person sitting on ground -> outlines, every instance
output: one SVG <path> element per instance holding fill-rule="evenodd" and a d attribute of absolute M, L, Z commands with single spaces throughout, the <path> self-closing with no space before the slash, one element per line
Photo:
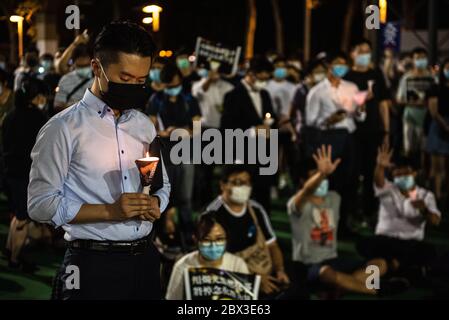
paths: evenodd
<path fill-rule="evenodd" d="M 216 219 L 226 228 L 232 231 L 227 235 L 228 250 L 244 259 L 252 273 L 261 275 L 261 287 L 262 293 L 261 298 L 268 298 L 279 297 L 290 284 L 290 280 L 285 270 L 283 255 L 279 246 L 268 216 L 263 206 L 250 198 L 252 187 L 252 182 L 248 167 L 242 164 L 226 165 L 223 169 L 220 185 L 222 193 L 206 208 L 215 212 Z M 294 290 L 287 293 L 295 294 Z"/>
<path fill-rule="evenodd" d="M 366 266 L 374 266 L 378 268 L 380 277 L 387 273 L 387 262 L 379 257 L 366 262 L 356 259 L 337 256 L 337 236 L 338 222 L 340 215 L 340 195 L 334 191 L 328 191 L 328 177 L 334 172 L 342 159 L 332 160 L 332 147 L 323 145 L 313 156 L 317 168 L 308 171 L 308 178 L 303 187 L 287 202 L 287 209 L 290 219 L 292 231 L 292 256 L 297 265 L 305 265 L 306 269 L 307 283 L 312 286 L 323 286 L 334 289 L 336 293 L 343 291 L 374 295 L 383 293 L 366 285 L 368 277 L 372 274 L 366 272 Z M 393 288 L 389 284 L 382 285 L 380 290 Z"/>
<path fill-rule="evenodd" d="M 393 270 L 406 269 L 413 266 L 424 267 L 432 263 L 436 256 L 435 248 L 430 244 L 424 241 L 426 223 L 435 226 L 439 225 L 441 218 L 441 214 L 437 207 L 434 194 L 430 191 L 418 186 L 415 181 L 416 172 L 406 159 L 399 161 L 394 167 L 391 161 L 392 151 L 385 145 L 379 148 L 374 176 L 374 183 L 375 193 L 380 201 L 377 226 L 373 237 L 360 240 L 357 246 L 359 253 L 366 257 L 379 256 L 385 258 Z M 392 168 L 393 183 L 385 178 L 385 169 Z"/>
<path fill-rule="evenodd" d="M 198 250 L 192 252 L 186 255 L 176 262 L 172 272 L 166 295 L 166 300 L 180 300 L 184 298 L 184 270 L 187 268 L 195 268 L 202 267 L 219 269 L 234 272 L 249 274 L 248 268 L 244 260 L 237 256 L 227 252 L 227 233 L 223 225 L 218 222 L 213 212 L 206 212 L 200 216 L 197 226 L 196 235 L 198 243 Z"/>

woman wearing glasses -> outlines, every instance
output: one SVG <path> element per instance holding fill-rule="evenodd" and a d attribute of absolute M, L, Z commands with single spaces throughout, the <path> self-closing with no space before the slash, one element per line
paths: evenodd
<path fill-rule="evenodd" d="M 186 255 L 175 263 L 170 279 L 166 295 L 166 300 L 180 300 L 184 298 L 184 270 L 190 268 L 197 268 L 202 267 L 219 269 L 234 272 L 249 274 L 248 267 L 243 259 L 227 252 L 226 251 L 227 236 L 224 227 L 217 221 L 213 212 L 207 212 L 200 216 L 197 226 L 196 235 L 198 246 L 198 250 L 192 252 Z"/>

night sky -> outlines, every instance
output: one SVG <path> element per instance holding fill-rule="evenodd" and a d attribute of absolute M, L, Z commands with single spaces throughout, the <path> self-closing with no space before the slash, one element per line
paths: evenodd
<path fill-rule="evenodd" d="M 232 45 L 244 45 L 245 36 L 247 9 L 245 0 L 158 0 L 153 1 L 133 0 L 118 0 L 120 18 L 140 22 L 145 15 L 140 11 L 143 6 L 149 4 L 157 4 L 163 7 L 161 15 L 161 30 L 155 37 L 161 49 L 193 51 L 196 37 L 200 36 Z M 321 5 L 313 11 L 312 42 L 312 52 L 317 52 L 323 50 L 337 50 L 340 45 L 344 14 L 349 0 L 321 0 Z M 303 33 L 304 0 L 279 0 L 284 24 L 285 45 L 287 53 L 293 53 L 302 47 Z M 80 7 L 82 15 L 81 28 L 88 28 L 91 34 L 96 34 L 104 24 L 114 19 L 112 0 L 80 0 Z M 270 0 L 257 0 L 258 13 L 255 51 L 259 53 L 274 49 L 275 45 L 273 16 Z M 66 30 L 63 26 L 66 16 L 62 14 L 66 5 L 73 4 L 74 0 L 62 0 L 55 3 L 52 8 L 58 13 L 58 22 L 61 46 L 67 45 L 73 40 L 73 31 Z M 359 39 L 363 33 L 363 21 L 364 15 L 361 9 L 356 12 L 352 32 L 352 40 Z M 423 3 L 416 17 L 416 27 L 425 29 L 427 21 L 426 1 L 420 1 Z M 399 20 L 400 8 L 400 0 L 389 0 L 389 20 Z M 5 49 L 8 39 L 6 28 L 7 20 L 0 20 L 0 49 Z M 449 21 L 444 18 L 444 13 L 449 11 L 449 2 L 440 1 L 440 27 L 444 27 Z"/>

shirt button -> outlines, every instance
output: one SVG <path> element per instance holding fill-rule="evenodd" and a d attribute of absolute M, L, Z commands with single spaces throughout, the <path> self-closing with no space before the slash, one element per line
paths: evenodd
<path fill-rule="evenodd" d="M 98 111 L 98 114 L 101 114 L 101 111 Z"/>
<path fill-rule="evenodd" d="M 127 180 L 127 176 L 124 176 L 124 179 Z"/>
<path fill-rule="evenodd" d="M 124 154 L 124 150 L 121 150 L 121 153 Z"/>
<path fill-rule="evenodd" d="M 110 112 L 112 110 L 108 108 L 107 111 Z"/>

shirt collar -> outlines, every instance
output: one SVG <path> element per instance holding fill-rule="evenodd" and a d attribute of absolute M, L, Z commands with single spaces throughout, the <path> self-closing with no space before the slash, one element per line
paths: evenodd
<path fill-rule="evenodd" d="M 93 94 L 90 89 L 86 89 L 85 93 L 81 101 L 91 112 L 95 113 L 98 117 L 103 118 L 109 113 L 114 117 L 112 109 L 102 100 Z M 119 117 L 120 121 L 125 121 L 129 118 L 133 111 L 132 109 L 126 110 L 122 111 L 122 114 L 120 118 Z"/>
<path fill-rule="evenodd" d="M 245 79 L 242 79 L 241 82 L 246 89 L 249 93 L 256 93 L 259 91 L 253 90 L 253 89 L 247 82 Z"/>

